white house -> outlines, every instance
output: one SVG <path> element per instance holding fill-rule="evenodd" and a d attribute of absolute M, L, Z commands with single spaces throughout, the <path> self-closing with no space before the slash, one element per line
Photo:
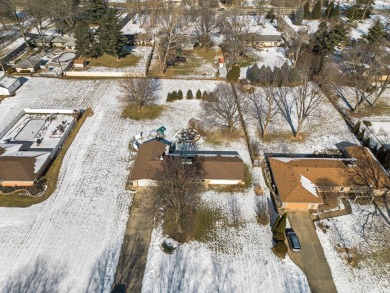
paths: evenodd
<path fill-rule="evenodd" d="M 9 76 L 4 76 L 4 77 L 0 79 L 0 95 L 10 95 L 14 93 L 21 85 L 20 80 L 17 78 Z"/>

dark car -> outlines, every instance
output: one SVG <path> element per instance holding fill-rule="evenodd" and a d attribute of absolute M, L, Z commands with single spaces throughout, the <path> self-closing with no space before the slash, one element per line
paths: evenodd
<path fill-rule="evenodd" d="M 286 229 L 286 234 L 291 251 L 295 252 L 299 252 L 301 250 L 301 246 L 298 238 L 295 232 L 290 228 L 291 229 Z"/>

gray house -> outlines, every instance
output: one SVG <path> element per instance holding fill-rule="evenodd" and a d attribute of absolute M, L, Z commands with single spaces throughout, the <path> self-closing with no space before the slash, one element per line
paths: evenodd
<path fill-rule="evenodd" d="M 41 61 L 41 59 L 23 59 L 14 65 L 16 72 L 22 72 L 24 73 L 35 72 L 39 69 Z"/>
<path fill-rule="evenodd" d="M 255 33 L 248 33 L 240 36 L 241 41 L 247 43 L 247 45 L 252 46 L 257 48 L 272 47 L 278 47 L 282 45 L 283 44 L 283 40 L 281 35 L 262 35 Z"/>

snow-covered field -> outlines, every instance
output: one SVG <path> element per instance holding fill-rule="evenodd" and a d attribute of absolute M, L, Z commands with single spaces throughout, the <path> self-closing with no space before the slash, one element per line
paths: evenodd
<path fill-rule="evenodd" d="M 22 108 L 80 108 L 93 107 L 95 114 L 87 119 L 66 155 L 60 173 L 57 188 L 52 196 L 43 203 L 27 208 L 0 208 L 0 292 L 108 292 L 113 280 L 127 218 L 127 213 L 131 200 L 131 195 L 125 189 L 128 173 L 127 167 L 129 155 L 128 146 L 129 138 L 126 134 L 131 127 L 131 122 L 120 119 L 121 107 L 117 99 L 118 93 L 115 81 L 75 81 L 51 79 L 32 78 L 24 84 L 15 97 L 5 99 L 0 105 L 0 129 L 4 128 Z"/>
<path fill-rule="evenodd" d="M 336 287 L 339 293 L 359 292 L 387 292 L 390 287 L 389 270 L 390 269 L 389 256 L 390 219 L 385 207 L 376 207 L 372 205 L 362 205 L 352 204 L 352 214 L 328 220 L 321 221 L 323 224 L 329 226 L 325 233 L 317 226 L 317 233 L 324 249 L 324 252 L 332 272 Z M 348 257 L 351 257 L 352 265 L 348 264 Z"/>

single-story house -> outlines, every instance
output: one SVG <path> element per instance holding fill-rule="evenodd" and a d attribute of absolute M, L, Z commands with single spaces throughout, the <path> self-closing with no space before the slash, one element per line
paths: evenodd
<path fill-rule="evenodd" d="M 53 38 L 51 42 L 53 47 L 65 48 L 67 50 L 72 51 L 76 49 L 76 40 L 74 37 L 66 35 L 62 36 L 57 36 Z"/>
<path fill-rule="evenodd" d="M 40 67 L 41 61 L 41 59 L 23 59 L 15 64 L 14 67 L 17 73 L 18 72 L 22 72 L 24 73 L 33 72 L 37 71 Z"/>
<path fill-rule="evenodd" d="M 369 149 L 358 146 L 352 146 L 345 149 L 349 158 L 318 158 L 296 157 L 270 157 L 268 159 L 273 180 L 273 189 L 278 196 L 282 204 L 282 208 L 289 209 L 317 209 L 319 205 L 324 203 L 323 196 L 323 192 L 330 192 L 345 193 L 355 192 L 362 187 L 356 179 L 356 174 L 358 174 L 363 162 L 368 158 L 380 178 L 380 183 L 377 188 L 374 188 L 374 194 L 379 195 L 387 191 L 385 187 L 389 182 L 389 178 L 386 172 L 372 154 Z"/>
<path fill-rule="evenodd" d="M 164 139 L 155 138 L 141 144 L 130 177 L 131 186 L 135 187 L 148 186 L 153 185 L 158 178 L 161 171 L 164 165 L 164 158 L 171 156 L 179 156 L 183 159 L 183 163 L 191 161 L 195 157 L 202 160 L 203 174 L 201 180 L 206 187 L 210 185 L 240 185 L 244 184 L 244 169 L 245 165 L 237 152 L 227 152 L 191 151 L 182 152 L 174 151 L 172 143 Z"/>
<path fill-rule="evenodd" d="M 0 79 L 0 95 L 10 95 L 14 93 L 21 85 L 20 80 L 17 78 L 9 76 L 5 76 Z"/>
<path fill-rule="evenodd" d="M 35 45 L 39 47 L 50 47 L 52 46 L 52 42 L 53 36 L 44 35 L 42 36 L 38 36 L 36 40 L 35 41 Z"/>
<path fill-rule="evenodd" d="M 77 68 L 85 68 L 87 63 L 88 62 L 84 59 L 75 59 L 74 62 L 74 67 Z"/>
<path fill-rule="evenodd" d="M 282 45 L 283 44 L 283 40 L 281 35 L 262 35 L 255 33 L 248 33 L 240 36 L 240 40 L 250 46 L 257 47 L 255 48 L 272 47 L 278 47 Z"/>

